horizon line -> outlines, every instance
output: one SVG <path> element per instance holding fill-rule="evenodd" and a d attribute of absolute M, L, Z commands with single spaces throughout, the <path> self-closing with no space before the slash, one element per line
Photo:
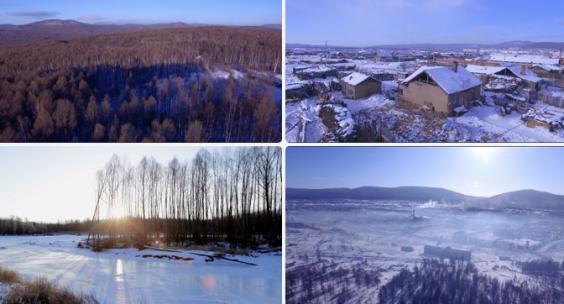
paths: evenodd
<path fill-rule="evenodd" d="M 308 190 L 321 190 L 340 189 L 344 189 L 353 190 L 361 188 L 386 188 L 391 189 L 412 187 L 413 188 L 432 188 L 445 190 L 469 196 L 474 196 L 480 198 L 490 198 L 498 195 L 516 192 L 525 191 L 533 191 L 546 193 L 559 196 L 564 196 L 564 193 L 561 194 L 548 191 L 529 188 L 527 189 L 519 189 L 507 191 L 487 196 L 468 194 L 454 190 L 443 187 L 437 186 L 406 185 L 400 186 L 383 186 L 367 185 L 362 186 L 345 187 L 334 187 L 314 188 L 310 188 L 290 187 L 286 186 L 285 190 L 291 189 Z"/>
<path fill-rule="evenodd" d="M 212 23 L 200 22 L 195 21 L 193 22 L 176 20 L 178 21 L 151 21 L 147 22 L 130 20 L 131 21 L 105 21 L 95 22 L 83 21 L 79 19 L 72 19 L 48 18 L 46 19 L 42 19 L 26 23 L 17 24 L 15 23 L 1 23 L 0 25 L 22 26 L 29 25 L 42 22 L 51 21 L 70 21 L 88 25 L 150 25 L 169 24 L 180 23 L 188 25 L 213 25 L 236 26 L 262 26 L 273 25 L 282 26 L 282 23 L 278 23 L 274 22 L 270 23 L 259 23 L 255 24 L 251 23 Z"/>
<path fill-rule="evenodd" d="M 544 41 L 522 40 L 510 40 L 508 41 L 503 41 L 487 43 L 488 42 L 451 42 L 453 43 L 445 42 L 425 42 L 403 43 L 387 43 L 367 45 L 358 46 L 348 45 L 332 45 L 328 44 L 327 47 L 348 48 L 367 48 L 378 47 L 401 46 L 426 45 L 434 45 L 438 46 L 445 45 L 474 45 L 489 46 L 499 44 L 510 43 L 514 42 L 535 43 L 547 43 L 564 44 L 564 41 Z M 325 47 L 324 44 L 309 43 L 295 42 L 285 42 L 286 46 L 293 45 L 301 45 L 309 47 Z"/>

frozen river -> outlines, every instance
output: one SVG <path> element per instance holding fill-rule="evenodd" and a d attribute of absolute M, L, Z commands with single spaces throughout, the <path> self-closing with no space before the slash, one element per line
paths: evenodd
<path fill-rule="evenodd" d="M 194 261 L 180 261 L 164 259 L 143 258 L 139 255 L 148 254 L 164 254 L 153 250 L 119 249 L 96 253 L 76 246 L 85 236 L 63 235 L 55 236 L 0 236 L 0 266 L 17 271 L 25 278 L 29 279 L 40 276 L 74 291 L 93 295 L 101 303 L 280 303 L 282 295 L 281 255 L 260 255 L 256 257 L 237 257 L 237 259 L 254 263 L 259 266 L 251 266 L 222 260 L 206 263 L 204 257 L 190 254 L 188 251 L 181 254 L 175 254 L 194 258 Z"/>

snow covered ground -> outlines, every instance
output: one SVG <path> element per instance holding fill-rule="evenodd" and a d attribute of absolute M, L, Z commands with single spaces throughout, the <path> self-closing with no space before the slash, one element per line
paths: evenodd
<path fill-rule="evenodd" d="M 501 141 L 512 142 L 560 142 L 564 141 L 564 133 L 560 132 L 550 132 L 547 128 L 539 127 L 532 128 L 527 126 L 521 119 L 521 114 L 514 112 L 505 116 L 500 115 L 496 110 L 496 107 L 486 106 L 472 107 L 467 113 L 460 117 L 449 119 L 461 125 L 466 126 L 484 132 L 496 134 L 500 137 Z"/>
<path fill-rule="evenodd" d="M 461 117 L 446 117 L 423 112 L 413 107 L 402 106 L 399 97 L 398 80 L 382 81 L 382 94 L 376 94 L 364 99 L 352 100 L 343 97 L 341 93 L 333 88 L 329 93 L 332 104 L 345 103 L 348 110 L 337 107 L 335 119 L 347 136 L 335 136 L 333 131 L 319 118 L 320 112 L 321 97 L 313 96 L 297 102 L 293 101 L 286 104 L 286 138 L 288 142 L 308 142 L 362 140 L 389 140 L 395 142 L 564 142 L 564 130 L 556 128 L 552 131 L 540 126 L 530 128 L 521 118 L 521 113 L 514 112 L 508 115 L 502 115 L 501 107 L 491 102 L 490 92 L 484 92 L 488 105 L 473 107 Z M 335 77 L 308 79 L 299 79 L 294 73 L 294 69 L 322 67 L 337 69 L 341 78 L 354 70 L 339 68 L 343 65 L 353 66 L 355 71 L 367 74 L 388 74 L 400 79 L 404 75 L 408 75 L 426 63 L 417 61 L 401 62 L 379 62 L 367 59 L 343 58 L 323 58 L 324 52 L 317 54 L 304 54 L 294 53 L 287 56 L 286 73 L 286 84 L 292 86 L 323 83 L 328 87 L 331 81 L 335 82 Z M 564 90 L 554 87 L 543 86 L 539 93 L 538 101 L 535 107 L 542 108 L 549 104 L 558 106 L 562 104 Z M 546 58 L 536 55 L 518 54 L 518 58 Z M 525 104 L 525 97 L 508 94 L 515 99 L 522 99 Z M 372 134 L 365 129 L 373 130 Z"/>
<path fill-rule="evenodd" d="M 316 99 L 306 99 L 298 102 L 290 103 L 286 103 L 286 137 L 288 142 L 319 142 L 327 130 L 319 116 L 320 107 L 317 104 Z"/>
<path fill-rule="evenodd" d="M 546 213 L 478 212 L 465 211 L 457 208 L 440 207 L 432 204 L 422 205 L 415 209 L 418 219 L 412 219 L 411 209 L 416 203 L 405 202 L 336 200 L 332 201 L 287 201 L 286 261 L 287 265 L 287 276 L 303 267 L 316 267 L 336 264 L 340 267 L 351 269 L 360 266 L 365 270 L 373 269 L 380 272 L 380 285 L 359 289 L 355 286 L 348 286 L 354 296 L 347 303 L 368 303 L 382 286 L 403 268 L 414 266 L 422 261 L 423 246 L 429 245 L 462 249 L 471 251 L 473 261 L 481 273 L 503 280 L 509 280 L 515 277 L 525 280 L 533 279 L 521 273 L 520 268 L 513 262 L 537 259 L 551 258 L 560 261 L 564 260 L 564 234 L 563 217 Z M 326 284 L 340 290 L 339 277 L 333 277 L 337 281 Z M 414 248 L 411 252 L 402 250 L 402 245 Z M 354 280 L 347 280 L 348 284 L 353 284 Z"/>
<path fill-rule="evenodd" d="M 192 251 L 184 251 L 175 255 L 193 258 L 193 261 L 186 261 L 151 258 L 144 258 L 140 255 L 161 255 L 166 253 L 154 250 L 114 249 L 99 253 L 76 247 L 85 236 L 65 235 L 55 236 L 0 236 L 0 266 L 17 271 L 25 280 L 40 276 L 79 293 L 91 294 L 101 303 L 281 303 L 282 293 L 281 254 L 259 254 L 255 256 L 236 256 L 237 259 L 257 264 L 253 266 L 222 260 L 206 262 L 205 257 L 192 254 L 204 252 Z"/>
<path fill-rule="evenodd" d="M 564 142 L 564 130 L 558 130 L 554 132 L 542 127 L 528 127 L 521 118 L 521 114 L 516 112 L 503 116 L 500 112 L 498 106 L 485 105 L 473 107 L 466 113 L 459 117 L 442 118 L 438 116 L 426 115 L 395 106 L 396 102 L 379 93 L 364 99 L 354 100 L 343 98 L 341 92 L 332 92 L 334 97 L 344 102 L 354 119 L 349 121 L 348 125 L 354 125 L 360 121 L 373 122 L 381 122 L 393 135 L 396 142 L 558 142 Z M 287 141 L 292 142 L 320 142 L 327 130 L 319 116 L 318 100 L 313 98 L 293 103 L 287 103 L 286 108 Z M 298 122 L 307 122 L 305 130 Z M 546 108 L 546 105 L 538 104 L 537 108 Z"/>
<path fill-rule="evenodd" d="M 8 294 L 10 290 L 10 286 L 8 284 L 0 282 L 0 303 L 3 303 Z"/>

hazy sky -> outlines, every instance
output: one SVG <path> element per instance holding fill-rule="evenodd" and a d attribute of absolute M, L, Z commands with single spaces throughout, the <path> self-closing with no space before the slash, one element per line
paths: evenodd
<path fill-rule="evenodd" d="M 195 0 L 1 0 L 0 9 L 0 23 L 23 24 L 46 19 L 71 19 L 91 23 L 145 23 L 178 22 L 235 25 L 244 25 L 281 24 L 281 0 L 215 0 L 211 1 Z"/>
<path fill-rule="evenodd" d="M 362 147 L 337 148 L 293 147 L 287 149 L 286 176 L 286 187 L 310 188 L 377 186 L 393 187 L 400 186 L 425 186 L 440 187 L 470 195 L 489 196 L 515 190 L 532 189 L 564 195 L 564 148 L 552 148 L 524 147 L 515 148 L 479 147 L 421 147 L 397 148 L 393 147 L 367 148 Z"/>
<path fill-rule="evenodd" d="M 424 43 L 492 43 L 516 40 L 549 41 L 564 42 L 564 1 L 559 0 L 349 0 L 286 0 L 286 39 L 287 43 L 324 44 L 326 40 L 330 45 L 353 46 L 366 46 L 384 44 Z"/>
<path fill-rule="evenodd" d="M 143 156 L 152 156 L 164 166 L 176 156 L 181 161 L 190 160 L 197 154 L 198 148 L 185 147 L 181 148 L 175 147 L 133 146 L 111 145 L 92 147 L 88 146 L 72 147 L 0 147 L 0 217 L 7 217 L 12 215 L 37 221 L 53 221 L 67 219 L 84 219 L 92 216 L 95 205 L 96 172 L 103 168 L 112 155 L 126 156 L 132 165 L 137 165 Z"/>

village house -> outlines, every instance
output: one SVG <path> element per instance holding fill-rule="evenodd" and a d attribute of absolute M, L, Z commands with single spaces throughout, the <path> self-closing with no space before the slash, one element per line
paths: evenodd
<path fill-rule="evenodd" d="M 344 96 L 351 99 L 357 99 L 369 97 L 373 94 L 381 92 L 381 82 L 368 75 L 358 72 L 354 72 L 346 76 L 341 79 L 341 88 Z"/>
<path fill-rule="evenodd" d="M 393 57 L 393 52 L 390 50 L 378 50 L 375 55 L 373 59 L 375 60 L 373 61 L 384 62 L 392 62 L 394 58 Z"/>
<path fill-rule="evenodd" d="M 453 249 L 450 247 L 443 248 L 443 247 L 424 245 L 424 255 L 430 257 L 434 257 L 444 259 L 456 260 L 471 261 L 471 252 L 464 250 Z"/>
<path fill-rule="evenodd" d="M 308 90 L 311 91 L 311 84 L 299 83 L 295 83 L 291 84 L 287 84 L 286 87 L 286 100 L 290 101 L 294 100 L 298 100 L 306 98 L 309 96 L 308 91 Z"/>
<path fill-rule="evenodd" d="M 526 65 L 514 66 L 493 66 L 471 65 L 466 66 L 466 70 L 479 77 L 483 83 L 487 83 L 493 75 L 499 76 L 512 77 L 520 79 L 526 83 L 527 87 L 533 90 L 538 90 L 542 79 L 532 71 L 528 69 Z"/>
<path fill-rule="evenodd" d="M 336 77 L 338 72 L 335 68 L 327 66 L 319 65 L 321 66 L 315 66 L 300 68 L 294 68 L 293 73 L 301 80 L 306 80 L 318 78 Z"/>
<path fill-rule="evenodd" d="M 564 88 L 564 67 L 557 65 L 549 65 L 535 64 L 532 69 L 534 73 L 535 73 L 546 80 L 544 81 L 552 85 L 560 88 Z"/>
<path fill-rule="evenodd" d="M 425 66 L 420 68 L 404 80 L 401 84 L 400 89 L 401 99 L 420 106 L 426 107 L 434 111 L 451 115 L 462 113 L 471 106 L 473 102 L 480 99 L 481 91 L 481 81 L 475 76 L 462 67 L 456 64 L 451 67 L 438 66 L 430 67 Z"/>
<path fill-rule="evenodd" d="M 534 72 L 538 75 L 544 78 L 561 78 L 564 74 L 564 67 L 561 67 L 557 65 L 552 65 L 534 64 L 532 68 L 533 72 Z"/>
<path fill-rule="evenodd" d="M 527 126 L 532 128 L 539 127 L 543 127 L 547 129 L 552 132 L 556 130 L 564 127 L 564 111 L 561 109 L 548 106 L 542 109 L 531 109 L 526 113 L 521 116 L 521 119 L 526 122 Z"/>

